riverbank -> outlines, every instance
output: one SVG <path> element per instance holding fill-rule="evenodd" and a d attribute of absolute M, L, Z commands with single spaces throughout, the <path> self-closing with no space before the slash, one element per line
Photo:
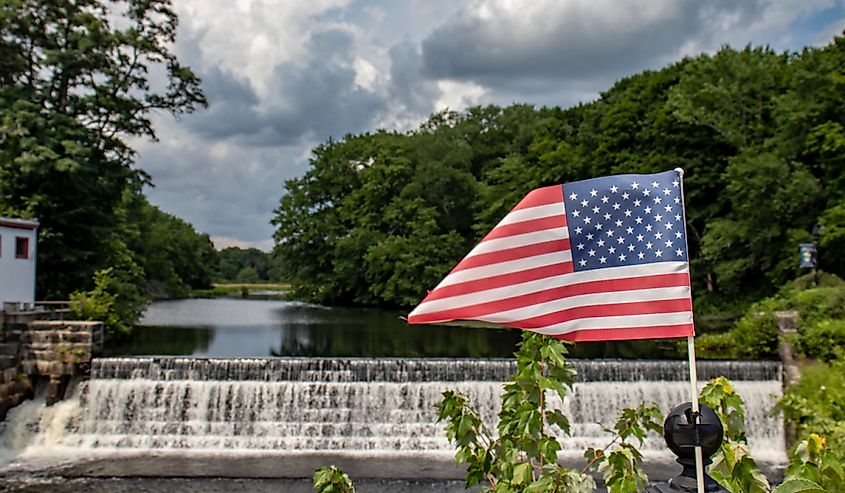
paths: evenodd
<path fill-rule="evenodd" d="M 286 299 L 286 294 L 290 287 L 290 283 L 214 283 L 210 289 L 195 289 L 190 292 L 189 298 L 233 298 L 256 299 L 277 299 L 282 300 Z"/>

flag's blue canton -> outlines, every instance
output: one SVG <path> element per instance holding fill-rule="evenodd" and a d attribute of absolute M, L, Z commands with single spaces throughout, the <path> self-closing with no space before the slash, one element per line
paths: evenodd
<path fill-rule="evenodd" d="M 563 188 L 574 270 L 580 271 L 608 267 L 644 264 L 663 261 L 687 261 L 687 247 L 680 176 L 675 170 L 649 175 L 621 175 L 599 178 L 564 184 Z"/>

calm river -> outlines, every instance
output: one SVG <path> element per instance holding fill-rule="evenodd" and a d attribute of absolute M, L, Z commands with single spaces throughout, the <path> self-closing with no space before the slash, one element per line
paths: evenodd
<path fill-rule="evenodd" d="M 213 299 L 191 299 L 155 302 L 147 310 L 140 325 L 129 340 L 106 348 L 106 355 L 181 355 L 212 358 L 294 356 L 346 357 L 510 357 L 521 336 L 519 330 L 409 325 L 401 318 L 405 312 L 373 309 L 333 308 L 293 301 L 217 298 Z M 685 358 L 673 340 L 608 343 L 581 343 L 572 351 L 574 357 Z"/>

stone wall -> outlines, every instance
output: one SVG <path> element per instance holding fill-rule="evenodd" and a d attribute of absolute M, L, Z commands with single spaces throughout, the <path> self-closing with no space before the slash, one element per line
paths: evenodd
<path fill-rule="evenodd" d="M 7 311 L 4 315 L 0 335 L 0 372 L 2 379 L 0 386 L 0 420 L 4 419 L 8 410 L 34 395 L 34 387 L 45 383 L 47 404 L 52 404 L 62 399 L 71 377 L 88 375 L 92 358 L 102 350 L 103 326 L 101 322 L 52 320 L 43 320 L 44 316 L 20 312 L 11 313 Z"/>
<path fill-rule="evenodd" d="M 15 342 L 4 342 L 0 344 L 0 372 L 2 372 L 2 383 L 0 383 L 0 420 L 4 419 L 8 410 L 18 405 L 24 400 L 32 397 L 34 389 L 31 380 L 23 374 L 19 374 L 18 365 L 18 356 L 19 344 Z"/>

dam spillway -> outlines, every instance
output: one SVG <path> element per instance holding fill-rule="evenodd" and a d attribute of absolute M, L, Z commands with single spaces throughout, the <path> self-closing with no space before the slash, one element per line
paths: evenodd
<path fill-rule="evenodd" d="M 366 358 L 311 358 L 211 359 L 160 357 L 94 359 L 89 380 L 80 382 L 74 395 L 46 422 L 24 426 L 38 430 L 30 446 L 71 448 L 75 454 L 122 454 L 148 451 L 187 455 L 202 453 L 225 457 L 232 454 L 340 454 L 364 457 L 400 455 L 451 458 L 455 449 L 446 441 L 442 423 L 436 423 L 436 408 L 445 390 L 454 389 L 466 393 L 489 427 L 494 430 L 503 382 L 516 370 L 514 360 Z M 603 447 L 610 439 L 600 424 L 611 425 L 621 409 L 653 401 L 664 413 L 689 398 L 688 370 L 686 361 L 600 360 L 571 360 L 576 372 L 576 381 L 564 402 L 551 398 L 549 406 L 559 408 L 571 419 L 572 435 L 560 437 L 564 456 L 579 457 L 587 447 Z M 702 382 L 719 375 L 727 376 L 745 401 L 749 445 L 754 456 L 763 463 L 779 464 L 786 460 L 782 420 L 770 412 L 781 392 L 780 364 L 775 362 L 699 361 L 696 368 Z M 642 448 L 644 454 L 672 463 L 661 437 L 651 435 Z"/>

